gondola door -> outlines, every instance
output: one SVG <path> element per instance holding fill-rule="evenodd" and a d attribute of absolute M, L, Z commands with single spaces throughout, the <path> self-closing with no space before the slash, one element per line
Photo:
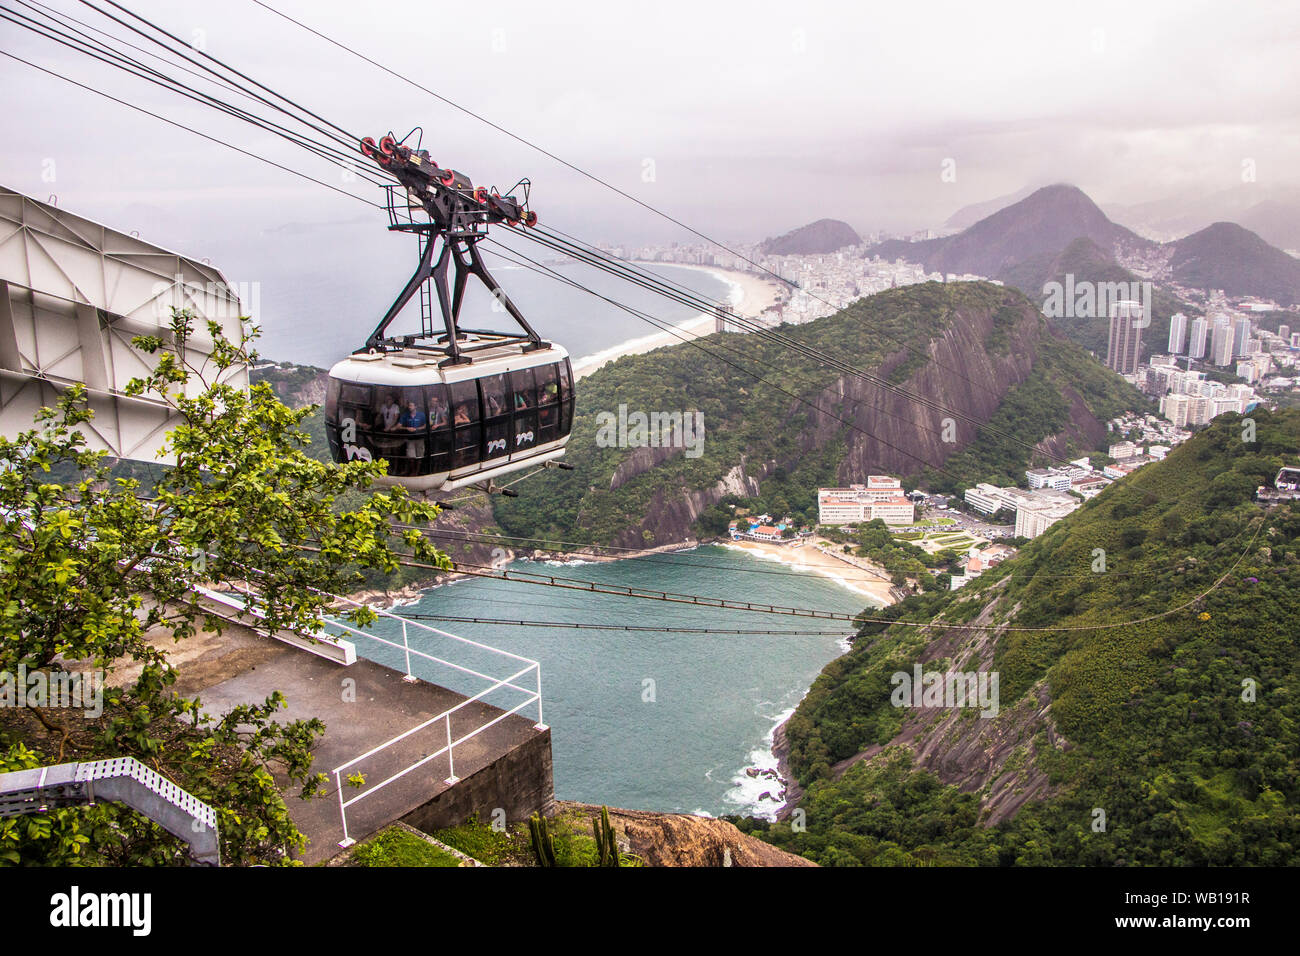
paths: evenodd
<path fill-rule="evenodd" d="M 453 434 L 452 467 L 453 472 L 468 468 L 476 468 L 481 460 L 482 450 L 482 422 L 479 404 L 478 380 L 470 379 L 453 383 L 449 385 L 451 405 Z"/>
<path fill-rule="evenodd" d="M 513 456 L 528 456 L 538 445 L 537 393 L 534 368 L 514 369 L 510 374 L 513 408 L 513 443 L 511 451 Z"/>
<path fill-rule="evenodd" d="M 483 415 L 484 444 L 483 458 L 485 462 L 509 458 L 511 442 L 511 420 L 508 382 L 505 373 L 483 377 L 480 381 Z"/>

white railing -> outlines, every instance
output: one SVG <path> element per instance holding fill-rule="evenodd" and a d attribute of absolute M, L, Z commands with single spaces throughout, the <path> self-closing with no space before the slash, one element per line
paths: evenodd
<path fill-rule="evenodd" d="M 355 638 L 364 638 L 403 652 L 405 663 L 405 681 L 417 681 L 412 669 L 412 658 L 430 662 L 486 682 L 488 686 L 457 704 L 333 769 L 338 796 L 344 839 L 338 844 L 343 848 L 354 844 L 348 832 L 347 810 L 352 805 L 374 794 L 386 786 L 445 754 L 448 760 L 448 784 L 454 784 L 459 779 L 455 773 L 455 748 L 535 702 L 537 706 L 536 730 L 544 730 L 540 664 L 536 661 L 381 610 L 370 608 L 378 616 L 401 623 L 401 644 L 370 632 L 361 630 L 336 620 L 322 623 L 340 629 Z M 444 743 L 440 747 L 348 799 L 344 798 L 344 772 L 422 731 L 442 724 Z M 511 666 L 522 665 L 507 677 L 499 678 L 411 647 L 410 628 L 422 633 L 450 640 L 514 662 Z M 451 722 L 454 714 L 502 689 L 508 689 L 525 695 L 521 702 L 453 738 Z M 535 690 L 514 683 L 531 672 L 535 675 Z M 365 606 L 348 598 L 338 599 L 358 607 Z"/>
<path fill-rule="evenodd" d="M 348 829 L 347 808 L 442 755 L 447 754 L 449 773 L 445 783 L 453 784 L 459 779 L 455 773 L 455 748 L 535 702 L 537 706 L 535 729 L 544 730 L 540 662 L 357 602 L 349 598 L 318 592 L 335 601 L 369 609 L 380 618 L 400 623 L 402 639 L 400 644 L 369 631 L 359 629 L 336 619 L 319 618 L 320 631 L 305 635 L 308 640 L 318 640 L 332 644 L 350 644 L 349 637 L 365 639 L 402 652 L 406 681 L 419 682 L 412 669 L 412 659 L 426 661 L 487 683 L 486 687 L 457 704 L 333 769 L 344 839 L 338 844 L 343 848 L 353 844 Z M 348 799 L 344 799 L 343 772 L 415 735 L 439 724 L 443 725 L 445 744 Z M 510 667 L 523 664 L 507 677 L 500 678 L 412 647 L 410 641 L 410 628 L 439 639 L 449 640 L 513 662 Z M 453 738 L 451 720 L 457 712 L 503 689 L 523 694 L 521 702 Z M 233 589 L 244 597 L 242 611 L 260 618 L 257 594 L 248 588 L 232 585 Z M 515 683 L 531 672 L 535 675 L 535 690 Z M 330 633 L 332 627 L 341 633 Z"/>

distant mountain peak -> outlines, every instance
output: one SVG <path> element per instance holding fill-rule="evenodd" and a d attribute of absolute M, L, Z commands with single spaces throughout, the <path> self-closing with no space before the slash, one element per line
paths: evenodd
<path fill-rule="evenodd" d="M 1078 187 L 1068 183 L 1057 183 L 1038 188 L 1024 198 L 981 219 L 956 235 L 914 243 L 895 241 L 883 243 L 873 251 L 885 258 L 899 257 L 922 263 L 927 270 L 958 274 L 974 274 L 1011 281 L 1019 278 L 1025 264 L 1033 261 L 1040 270 L 1076 238 L 1085 237 L 1109 253 L 1118 243 L 1143 241 L 1127 229 L 1110 221 L 1101 209 Z"/>
<path fill-rule="evenodd" d="M 1300 301 L 1300 262 L 1270 244 L 1256 233 L 1234 222 L 1218 221 L 1173 243 L 1173 252 L 1169 264 L 1176 279 L 1187 287 L 1222 289 L 1227 295 L 1257 295 L 1272 299 L 1287 307 Z"/>
<path fill-rule="evenodd" d="M 764 255 L 811 255 L 832 253 L 842 248 L 859 244 L 863 241 L 854 229 L 843 221 L 832 219 L 822 219 L 797 228 L 778 237 L 765 240 L 759 248 Z"/>

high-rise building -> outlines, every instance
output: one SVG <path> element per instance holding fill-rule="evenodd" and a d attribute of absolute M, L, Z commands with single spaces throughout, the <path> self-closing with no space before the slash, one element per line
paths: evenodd
<path fill-rule="evenodd" d="M 1234 341 L 1231 327 L 1225 322 L 1216 321 L 1211 334 L 1210 359 L 1215 365 L 1224 366 L 1231 364 L 1234 352 Z"/>
<path fill-rule="evenodd" d="M 1187 325 L 1187 318 L 1182 312 L 1171 315 L 1168 345 L 1168 350 L 1171 355 L 1177 355 L 1183 352 Z"/>
<path fill-rule="evenodd" d="M 1142 304 L 1131 300 L 1123 300 L 1110 304 L 1110 324 L 1106 365 L 1121 374 L 1132 374 L 1137 370 L 1141 346 L 1141 330 L 1145 314 Z"/>
<path fill-rule="evenodd" d="M 1279 325 L 1278 334 L 1283 343 L 1288 343 L 1290 338 L 1291 330 L 1290 326 L 1285 324 Z"/>
<path fill-rule="evenodd" d="M 1202 359 L 1206 354 L 1206 343 L 1208 327 L 1207 320 L 1203 317 L 1198 317 L 1191 322 L 1188 355 L 1194 359 Z"/>
<path fill-rule="evenodd" d="M 1251 324 L 1249 319 L 1244 317 L 1237 320 L 1234 327 L 1234 356 L 1243 356 L 1249 354 L 1249 344 L 1251 329 Z"/>

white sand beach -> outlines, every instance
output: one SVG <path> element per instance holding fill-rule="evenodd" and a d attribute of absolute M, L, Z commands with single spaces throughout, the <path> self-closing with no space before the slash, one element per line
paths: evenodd
<path fill-rule="evenodd" d="M 573 359 L 572 365 L 575 379 L 579 379 L 615 359 L 629 355 L 643 354 L 658 348 L 683 342 L 711 334 L 715 331 L 715 318 L 702 314 L 675 326 L 673 330 L 659 332 L 627 341 L 593 354 Z M 756 317 L 776 302 L 780 289 L 778 282 L 753 274 L 707 266 L 699 266 L 676 263 L 637 263 L 646 266 L 669 265 L 706 272 L 727 283 L 730 287 L 729 299 L 732 308 L 741 316 Z"/>
<path fill-rule="evenodd" d="M 890 581 L 875 579 L 863 570 L 820 551 L 810 544 L 798 547 L 756 541 L 743 540 L 726 542 L 722 546 L 745 551 L 756 556 L 778 561 L 800 570 L 810 570 L 835 580 L 842 585 L 870 599 L 873 604 L 883 607 L 894 603 L 895 599 L 890 593 Z"/>

